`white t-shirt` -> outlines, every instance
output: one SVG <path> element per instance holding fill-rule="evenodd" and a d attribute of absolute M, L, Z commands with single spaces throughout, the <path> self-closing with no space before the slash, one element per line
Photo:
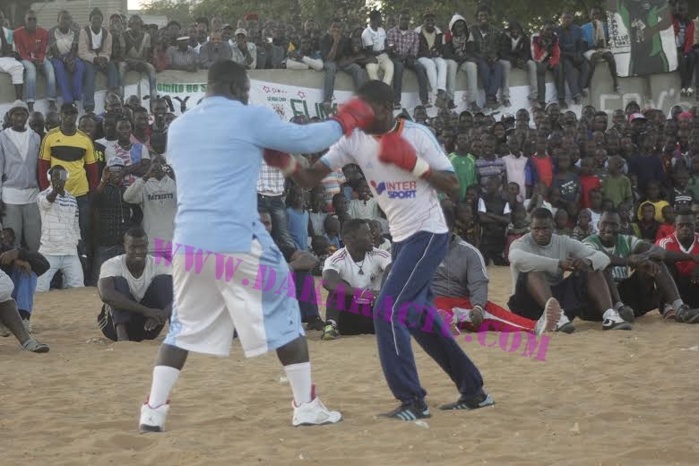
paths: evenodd
<path fill-rule="evenodd" d="M 326 259 L 323 270 L 334 270 L 340 275 L 341 279 L 345 281 L 355 288 L 368 289 L 376 291 L 380 290 L 383 273 L 391 262 L 391 253 L 375 248 L 371 252 L 367 252 L 363 261 L 355 263 L 346 248 L 342 248 Z M 360 274 L 360 266 L 364 274 Z"/>
<path fill-rule="evenodd" d="M 440 234 L 449 232 L 446 223 L 436 190 L 425 180 L 416 178 L 413 174 L 394 165 L 379 162 L 378 153 L 380 146 L 378 137 L 356 130 L 352 135 L 340 139 L 320 160 L 333 170 L 353 163 L 359 165 L 368 182 L 374 198 L 388 219 L 390 232 L 394 242 L 400 242 L 420 231 Z M 404 120 L 400 124 L 402 128 L 402 136 L 413 145 L 419 158 L 424 160 L 431 166 L 432 170 L 454 172 L 454 168 L 433 134 L 427 127 Z"/>
<path fill-rule="evenodd" d="M 147 256 L 144 271 L 140 277 L 136 278 L 131 275 L 126 264 L 126 255 L 119 255 L 104 262 L 101 267 L 99 278 L 118 277 L 122 277 L 126 279 L 129 285 L 130 292 L 136 300 L 140 302 L 143 298 L 154 277 L 161 275 L 171 275 L 170 267 L 164 261 L 160 261 L 157 265 L 153 256 Z"/>
<path fill-rule="evenodd" d="M 365 219 L 372 220 L 377 219 L 380 217 L 378 205 L 374 199 L 372 197 L 366 201 L 355 199 L 351 200 L 348 205 L 348 212 L 353 219 Z"/>
<path fill-rule="evenodd" d="M 385 50 L 385 43 L 387 35 L 384 29 L 380 27 L 375 32 L 371 27 L 367 27 L 363 32 L 361 36 L 362 42 L 364 47 L 372 47 L 373 52 L 381 52 Z"/>

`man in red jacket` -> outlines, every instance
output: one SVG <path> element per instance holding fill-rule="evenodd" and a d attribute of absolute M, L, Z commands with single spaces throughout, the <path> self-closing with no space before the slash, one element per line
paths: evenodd
<path fill-rule="evenodd" d="M 551 71 L 554 75 L 555 83 L 557 91 L 557 97 L 562 108 L 567 108 L 565 101 L 565 91 L 564 78 L 560 61 L 560 50 L 557 37 L 554 31 L 556 26 L 552 20 L 547 20 L 539 34 L 534 34 L 531 39 L 532 53 L 532 58 L 536 64 L 537 76 L 537 90 L 532 97 L 537 100 L 540 107 L 544 108 L 546 104 L 545 85 L 545 75 L 547 71 Z"/>
<path fill-rule="evenodd" d="M 47 96 L 49 103 L 49 111 L 56 111 L 56 83 L 53 66 L 46 57 L 48 42 L 48 34 L 46 30 L 37 26 L 37 15 L 32 9 L 25 14 L 25 26 L 17 28 L 13 34 L 14 42 L 24 68 L 25 78 L 26 102 L 31 114 L 35 102 L 36 90 L 37 70 L 45 75 L 47 87 Z"/>

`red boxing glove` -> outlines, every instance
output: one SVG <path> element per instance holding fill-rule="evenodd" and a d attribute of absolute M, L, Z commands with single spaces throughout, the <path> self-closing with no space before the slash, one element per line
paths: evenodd
<path fill-rule="evenodd" d="M 271 149 L 264 149 L 263 157 L 267 165 L 280 169 L 286 178 L 287 177 L 291 176 L 300 169 L 298 162 L 292 155 Z"/>
<path fill-rule="evenodd" d="M 393 132 L 381 137 L 379 155 L 379 160 L 384 163 L 395 165 L 405 170 L 410 172 L 418 178 L 427 178 L 431 172 L 431 168 L 427 162 L 417 157 L 416 151 L 413 146 L 396 132 Z"/>
<path fill-rule="evenodd" d="M 351 135 L 353 131 L 357 128 L 364 130 L 369 128 L 373 124 L 375 116 L 374 111 L 368 103 L 359 98 L 355 97 L 340 107 L 337 113 L 330 118 L 340 123 L 343 129 L 343 133 L 347 136 Z"/>

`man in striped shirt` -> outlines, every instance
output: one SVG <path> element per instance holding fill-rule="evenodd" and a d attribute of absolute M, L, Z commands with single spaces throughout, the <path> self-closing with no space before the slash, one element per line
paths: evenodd
<path fill-rule="evenodd" d="M 657 308 L 665 319 L 672 319 L 682 323 L 699 323 L 699 309 L 691 309 L 681 298 L 677 286 L 664 262 L 693 261 L 693 256 L 680 252 L 668 251 L 641 240 L 633 236 L 620 234 L 621 219 L 616 209 L 603 212 L 599 222 L 599 233 L 590 236 L 584 240 L 585 244 L 608 255 L 611 261 L 605 272 L 606 278 L 614 304 L 614 308 L 626 321 L 631 321 Z M 629 268 L 634 272 L 629 274 Z"/>

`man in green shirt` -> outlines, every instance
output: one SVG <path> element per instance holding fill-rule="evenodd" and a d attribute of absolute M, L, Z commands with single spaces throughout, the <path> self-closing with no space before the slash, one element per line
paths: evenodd
<path fill-rule="evenodd" d="M 615 208 L 624 203 L 633 201 L 633 192 L 630 179 L 622 173 L 623 165 L 623 159 L 619 156 L 613 156 L 608 161 L 608 167 L 609 175 L 602 180 L 601 186 L 604 198 L 611 200 Z"/>
<path fill-rule="evenodd" d="M 476 166 L 475 167 L 476 158 L 469 153 L 470 145 L 467 133 L 458 133 L 455 152 L 451 153 L 448 157 L 454 168 L 455 173 L 460 184 L 459 201 L 464 201 L 468 187 L 477 183 Z"/>
<path fill-rule="evenodd" d="M 682 301 L 677 286 L 663 261 L 671 262 L 693 260 L 693 255 L 668 251 L 632 236 L 619 234 L 621 219 L 616 209 L 603 212 L 599 222 L 599 233 L 587 237 L 583 243 L 608 255 L 611 261 L 605 271 L 605 275 L 614 304 L 614 309 L 627 321 L 631 321 L 657 308 L 665 319 L 674 319 L 678 322 L 689 323 L 699 314 L 699 309 L 692 309 Z M 630 268 L 634 273 L 629 273 Z"/>
<path fill-rule="evenodd" d="M 670 71 L 667 57 L 662 45 L 661 32 L 672 26 L 672 22 L 668 0 L 617 0 L 617 12 L 629 34 L 630 48 L 630 60 L 628 72 L 628 76 L 642 76 Z"/>

